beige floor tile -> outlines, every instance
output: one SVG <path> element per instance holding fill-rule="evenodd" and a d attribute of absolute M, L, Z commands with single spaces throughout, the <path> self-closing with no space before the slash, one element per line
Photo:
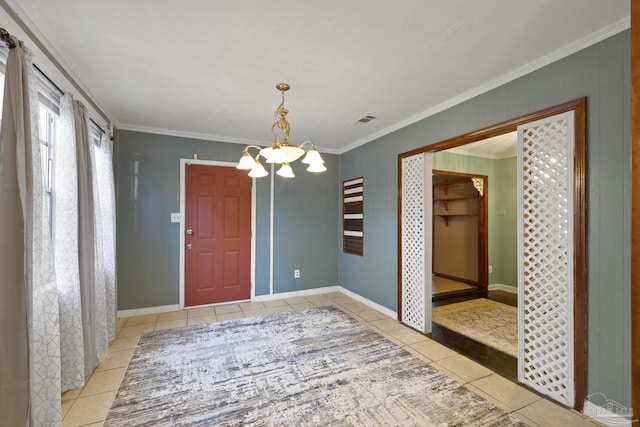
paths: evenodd
<path fill-rule="evenodd" d="M 465 381 L 470 382 L 493 374 L 493 371 L 461 355 L 457 355 L 452 357 L 439 360 L 437 363 L 449 371 L 465 380 Z"/>
<path fill-rule="evenodd" d="M 97 371 L 93 373 L 80 393 L 80 398 L 113 390 L 117 390 L 119 386 L 125 371 L 125 368 L 117 368 L 103 371 Z"/>
<path fill-rule="evenodd" d="M 537 423 L 518 412 L 514 412 L 510 413 L 510 415 L 519 420 L 529 427 L 543 427 Z"/>
<path fill-rule="evenodd" d="M 203 307 L 199 308 L 195 308 L 186 310 L 188 319 L 199 317 L 215 315 L 216 314 L 215 307 Z"/>
<path fill-rule="evenodd" d="M 315 294 L 317 295 L 312 295 L 306 296 L 307 300 L 315 304 L 316 303 L 323 303 L 330 304 L 332 300 L 325 295 L 327 294 Z"/>
<path fill-rule="evenodd" d="M 63 420 L 63 427 L 75 427 L 84 426 L 93 423 L 99 423 L 104 420 L 110 408 L 117 391 L 110 391 L 98 394 L 76 399 Z"/>
<path fill-rule="evenodd" d="M 375 310 L 369 308 L 369 309 L 354 312 L 355 314 L 369 322 L 372 321 L 376 320 L 389 319 L 389 317 Z"/>
<path fill-rule="evenodd" d="M 243 303 L 239 304 L 240 308 L 243 312 L 254 311 L 255 311 L 266 308 L 262 302 L 250 302 L 248 303 Z"/>
<path fill-rule="evenodd" d="M 404 349 L 419 359 L 425 362 L 426 363 L 430 363 L 433 362 L 421 353 L 415 350 L 409 346 L 405 346 Z"/>
<path fill-rule="evenodd" d="M 129 350 L 114 351 L 110 352 L 108 356 L 103 359 L 96 369 L 96 372 L 118 368 L 126 367 L 130 360 L 133 353 L 133 349 L 127 349 Z"/>
<path fill-rule="evenodd" d="M 164 322 L 168 321 L 173 320 L 183 319 L 188 317 L 188 310 L 181 310 L 177 311 L 174 311 L 170 312 L 162 313 L 158 315 L 158 322 Z"/>
<path fill-rule="evenodd" d="M 158 322 L 156 323 L 155 327 L 155 331 L 175 328 L 187 326 L 187 318 L 182 318 L 184 319 L 180 319 Z"/>
<path fill-rule="evenodd" d="M 190 326 L 205 324 L 209 323 L 213 323 L 218 321 L 218 317 L 216 315 L 212 314 L 211 315 L 189 318 L 187 323 L 189 327 Z"/>
<path fill-rule="evenodd" d="M 437 370 L 441 372 L 447 376 L 448 377 L 456 381 L 460 384 L 463 385 L 467 383 L 467 381 L 440 365 L 436 362 L 432 362 L 430 365 Z"/>
<path fill-rule="evenodd" d="M 427 339 L 418 343 L 412 344 L 411 347 L 428 357 L 430 360 L 438 361 L 445 358 L 452 357 L 458 355 L 458 353 L 435 341 L 431 339 Z"/>
<path fill-rule="evenodd" d="M 215 313 L 218 314 L 225 314 L 237 312 L 241 312 L 240 306 L 237 304 L 229 304 L 225 305 L 217 306 L 215 308 Z"/>
<path fill-rule="evenodd" d="M 524 415 L 525 417 L 542 426 L 584 427 L 594 427 L 594 424 L 579 414 L 563 408 L 545 399 L 541 399 L 515 412 L 516 413 Z"/>
<path fill-rule="evenodd" d="M 124 350 L 131 349 L 135 348 L 139 339 L 139 335 L 134 336 L 118 338 L 111 342 L 109 349 L 111 352 Z"/>
<path fill-rule="evenodd" d="M 307 303 L 300 303 L 290 304 L 291 307 L 295 310 L 301 310 L 313 308 L 317 308 L 316 307 L 313 303 L 309 302 L 305 302 Z"/>
<path fill-rule="evenodd" d="M 262 302 L 265 307 L 277 307 L 288 306 L 288 303 L 283 299 L 274 299 L 276 300 L 272 300 L 264 301 Z"/>
<path fill-rule="evenodd" d="M 291 305 L 296 304 L 310 303 L 310 302 L 306 297 L 298 296 L 299 297 L 295 297 L 285 298 L 284 300 L 285 302 Z"/>
<path fill-rule="evenodd" d="M 355 313 L 359 313 L 364 311 L 368 311 L 372 310 L 371 307 L 359 302 L 355 302 L 351 303 L 343 304 L 344 307 L 348 310 Z"/>
<path fill-rule="evenodd" d="M 425 341 L 430 339 L 424 335 L 410 329 L 404 328 L 405 329 L 390 331 L 386 333 L 395 338 L 406 345 L 410 345 Z"/>
<path fill-rule="evenodd" d="M 272 314 L 285 312 L 294 310 L 292 307 L 287 304 L 283 306 L 267 307 L 263 310 L 265 314 Z"/>
<path fill-rule="evenodd" d="M 252 307 L 251 310 L 243 310 L 245 317 L 250 318 L 248 317 L 253 317 L 265 315 L 271 313 L 272 308 L 262 307 Z"/>
<path fill-rule="evenodd" d="M 64 401 L 63 402 L 76 399 L 80 394 L 82 390 L 82 387 L 74 389 L 70 390 L 69 390 L 61 394 L 61 401 Z"/>
<path fill-rule="evenodd" d="M 517 410 L 534 402 L 541 399 L 539 396 L 527 390 L 513 382 L 499 375 L 495 374 L 473 381 L 470 385 L 491 396 L 503 404 L 510 411 Z"/>
<path fill-rule="evenodd" d="M 120 318 L 116 318 L 116 322 L 115 324 L 116 328 L 123 328 L 128 318 L 126 317 L 118 317 Z"/>
<path fill-rule="evenodd" d="M 387 318 L 385 319 L 375 320 L 368 323 L 378 329 L 384 332 L 396 331 L 406 329 L 407 327 L 401 323 L 393 319 Z"/>
<path fill-rule="evenodd" d="M 335 303 L 331 300 L 328 299 L 324 300 L 319 299 L 317 300 L 312 301 L 312 304 L 314 304 L 314 306 L 319 307 L 335 306 Z"/>
<path fill-rule="evenodd" d="M 130 317 L 126 320 L 125 327 L 127 327 L 146 324 L 150 323 L 154 323 L 158 320 L 158 315 L 156 314 L 148 314 L 150 315 L 145 315 Z"/>
<path fill-rule="evenodd" d="M 245 318 L 245 315 L 240 311 L 236 312 L 224 313 L 216 315 L 218 321 L 236 320 L 237 319 Z"/>
<path fill-rule="evenodd" d="M 62 401 L 61 404 L 61 414 L 64 419 L 65 414 L 66 415 L 73 404 L 74 402 L 74 400 L 68 400 L 66 401 Z"/>
<path fill-rule="evenodd" d="M 137 336 L 144 332 L 152 332 L 155 326 L 155 323 L 146 323 L 148 324 L 143 324 L 131 326 L 125 326 L 120 332 L 117 337 L 118 338 Z"/>
<path fill-rule="evenodd" d="M 379 332 L 380 334 L 388 340 L 399 346 L 404 348 L 408 346 L 403 342 L 385 332 Z"/>

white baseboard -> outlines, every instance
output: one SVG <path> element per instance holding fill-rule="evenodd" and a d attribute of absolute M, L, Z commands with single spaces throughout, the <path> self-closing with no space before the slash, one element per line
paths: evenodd
<path fill-rule="evenodd" d="M 365 298 L 341 286 L 338 286 L 340 292 L 378 311 L 393 319 L 397 319 L 397 313 L 379 304 Z"/>
<path fill-rule="evenodd" d="M 492 284 L 488 286 L 488 290 L 491 291 L 497 290 L 502 291 L 513 293 L 517 293 L 517 287 L 501 284 Z"/>
<path fill-rule="evenodd" d="M 397 313 L 383 306 L 361 296 L 339 285 L 312 289 L 257 296 L 251 300 L 256 302 L 267 301 L 302 296 L 306 296 L 332 292 L 340 292 L 380 312 L 393 319 L 397 319 Z M 163 313 L 180 310 L 179 304 L 168 305 L 125 310 L 117 310 L 117 318 Z M 226 304 L 235 303 L 236 302 L 230 302 Z"/>
<path fill-rule="evenodd" d="M 144 315 L 151 314 L 156 314 L 174 311 L 180 310 L 179 304 L 173 304 L 171 305 L 159 306 L 125 310 L 117 310 L 117 318 L 123 317 L 127 317 Z"/>
<path fill-rule="evenodd" d="M 631 416 L 628 414 L 623 414 L 615 413 L 601 406 L 595 404 L 588 400 L 585 400 L 583 413 L 597 422 L 610 427 L 631 427 Z M 627 408 L 619 408 L 625 410 Z"/>
<path fill-rule="evenodd" d="M 291 298 L 300 296 L 315 295 L 323 293 L 334 292 L 340 291 L 341 286 L 328 286 L 324 287 L 305 290 L 286 292 L 278 293 L 267 295 L 256 296 L 251 300 L 257 302 L 274 300 L 286 298 Z"/>

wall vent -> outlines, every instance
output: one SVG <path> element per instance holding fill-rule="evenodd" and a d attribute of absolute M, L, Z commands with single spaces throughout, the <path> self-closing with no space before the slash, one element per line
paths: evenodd
<path fill-rule="evenodd" d="M 375 119 L 376 117 L 371 115 L 367 115 L 363 117 L 354 122 L 354 124 L 364 124 L 369 122 Z"/>

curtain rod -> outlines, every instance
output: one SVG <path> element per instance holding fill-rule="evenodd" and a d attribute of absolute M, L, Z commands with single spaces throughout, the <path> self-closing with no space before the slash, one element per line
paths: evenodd
<path fill-rule="evenodd" d="M 7 30 L 1 27 L 0 28 L 0 40 L 4 41 L 8 48 L 12 49 L 16 47 L 16 46 L 15 42 L 11 39 L 11 36 Z"/>
<path fill-rule="evenodd" d="M 43 78 L 44 77 L 62 96 L 65 92 L 50 78 L 35 64 L 33 64 L 34 69 L 36 69 L 40 74 Z"/>

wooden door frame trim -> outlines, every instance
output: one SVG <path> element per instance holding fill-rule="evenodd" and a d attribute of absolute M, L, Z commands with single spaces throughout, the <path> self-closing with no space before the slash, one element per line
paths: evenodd
<path fill-rule="evenodd" d="M 640 185 L 636 185 L 640 179 L 640 51 L 640 5 L 638 1 L 631 1 L 630 9 L 631 29 L 631 56 L 630 60 L 631 68 L 631 147 L 631 249 L 631 335 L 631 347 L 629 356 L 631 361 L 631 408 L 635 409 L 632 417 L 637 420 L 640 412 L 640 358 L 636 357 L 640 349 L 640 301 L 640 213 Z"/>
<path fill-rule="evenodd" d="M 483 195 L 479 196 L 477 202 L 478 213 L 477 220 L 478 243 L 477 276 L 476 285 L 487 290 L 489 285 L 488 280 L 488 176 L 481 174 L 464 173 L 435 169 L 431 169 L 434 174 L 453 176 L 458 176 L 466 178 L 477 177 L 483 179 Z"/>
<path fill-rule="evenodd" d="M 573 194 L 575 207 L 574 212 L 574 333 L 574 378 L 575 398 L 573 408 L 579 411 L 583 409 L 586 391 L 586 195 L 586 96 L 564 103 L 445 140 L 409 151 L 398 155 L 398 204 L 397 259 L 398 319 L 402 319 L 402 159 L 423 153 L 432 153 L 464 145 L 517 130 L 517 126 L 569 111 L 574 111 L 575 139 L 574 182 Z M 640 256 L 640 230 L 638 230 L 638 250 Z M 638 191 L 637 203 L 640 210 L 640 191 Z M 640 278 L 640 260 L 636 271 Z M 640 219 L 636 225 L 640 227 Z M 637 174 L 640 178 L 640 169 Z M 638 158 L 640 162 L 640 152 Z"/>

